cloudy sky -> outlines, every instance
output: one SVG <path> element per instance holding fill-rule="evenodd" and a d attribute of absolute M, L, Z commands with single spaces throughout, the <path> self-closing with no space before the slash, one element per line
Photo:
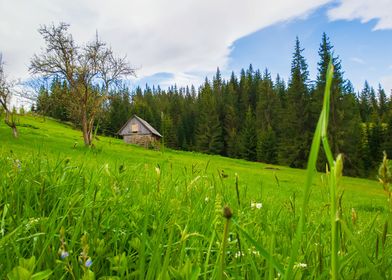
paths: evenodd
<path fill-rule="evenodd" d="M 315 78 L 317 69 L 317 52 L 322 33 L 326 32 L 335 48 L 335 53 L 340 56 L 345 74 L 354 84 L 357 90 L 361 89 L 366 78 L 375 88 L 380 82 L 389 92 L 392 88 L 392 0 L 340 0 L 336 1 L 320 0 L 276 0 L 272 1 L 260 0 L 115 0 L 70 0 L 66 1 L 52 0 L 0 0 L 0 50 L 6 63 L 5 67 L 9 77 L 25 79 L 29 78 L 28 67 L 32 55 L 39 52 L 44 43 L 37 31 L 40 25 L 53 23 L 64 22 L 71 24 L 70 30 L 77 42 L 84 43 L 93 39 L 97 30 L 103 40 L 109 43 L 118 54 L 126 54 L 131 64 L 138 68 L 138 78 L 132 81 L 132 85 L 159 84 L 164 87 L 175 83 L 180 86 L 192 83 L 198 85 L 207 75 L 210 79 L 218 66 L 226 76 L 232 71 L 236 72 L 253 64 L 254 68 L 268 68 L 274 76 L 279 72 L 286 80 L 288 76 L 295 37 L 299 37 L 310 68 L 311 78 Z"/>

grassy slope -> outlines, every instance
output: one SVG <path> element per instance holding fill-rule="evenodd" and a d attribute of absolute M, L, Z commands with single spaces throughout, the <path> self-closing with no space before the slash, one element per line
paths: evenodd
<path fill-rule="evenodd" d="M 291 242 L 297 221 L 305 174 L 302 170 L 194 153 L 167 150 L 163 153 L 125 144 L 119 139 L 100 137 L 95 149 L 83 148 L 81 133 L 55 121 L 39 117 L 25 116 L 20 119 L 20 139 L 12 139 L 11 130 L 0 124 L 0 196 L 0 217 L 4 217 L 5 238 L 0 239 L 0 279 L 17 264 L 17 258 L 36 256 L 39 270 L 50 268 L 54 271 L 54 280 L 69 276 L 64 269 L 68 262 L 58 262 L 59 235 L 60 227 L 65 227 L 68 250 L 71 254 L 69 261 L 77 278 L 85 275 L 76 258 L 84 246 L 79 242 L 84 231 L 89 235 L 90 253 L 94 262 L 92 269 L 97 276 L 122 274 L 111 267 L 110 262 L 123 253 L 127 256 L 128 270 L 122 276 L 154 279 L 168 276 L 161 273 L 169 268 L 171 278 L 181 272 L 189 276 L 187 269 L 201 269 L 201 275 L 207 279 L 216 277 L 222 225 L 221 207 L 227 203 L 233 208 L 235 220 L 264 248 L 276 247 L 274 255 L 284 266 L 291 249 Z M 374 258 L 374 244 L 382 229 L 386 206 L 386 199 L 381 187 L 376 181 L 345 177 L 340 188 L 344 190 L 343 215 L 349 223 L 352 207 L 358 212 L 358 223 L 350 226 L 368 254 Z M 313 187 L 301 260 L 308 263 L 309 268 L 301 273 L 307 277 L 328 279 L 329 253 L 328 190 L 320 173 Z M 262 275 L 267 278 L 278 275 L 262 258 L 248 253 L 240 262 L 234 255 L 239 249 L 235 240 L 229 243 L 226 272 L 233 277 L 254 279 Z M 358 278 L 361 273 L 367 273 L 349 241 L 345 239 L 346 253 L 342 257 L 342 274 L 349 279 Z M 239 177 L 239 187 L 241 195 L 241 207 L 237 206 L 234 186 L 236 172 Z M 255 251 L 246 236 L 241 236 L 242 251 Z M 263 202 L 262 210 L 250 209 L 251 201 Z M 222 171 L 229 176 L 223 179 L 218 175 Z M 156 166 L 160 167 L 161 176 L 158 180 Z M 16 160 L 21 160 L 21 171 L 17 168 Z M 122 165 L 126 168 L 124 173 L 118 172 Z M 32 218 L 39 218 L 38 222 L 31 223 Z M 389 267 L 388 263 L 383 262 L 382 268 Z M 5 204 L 11 209 L 5 213 Z M 99 248 L 103 241 L 105 250 Z M 189 268 L 189 261 L 196 266 Z M 206 262 L 206 253 L 210 259 Z"/>
<path fill-rule="evenodd" d="M 180 176 L 185 170 L 205 170 L 218 176 L 218 172 L 223 172 L 228 175 L 227 180 L 234 184 L 234 173 L 238 174 L 242 185 L 248 186 L 248 190 L 256 195 L 271 195 L 286 198 L 294 192 L 300 195 L 306 171 L 280 166 L 275 166 L 227 158 L 219 156 L 207 155 L 196 153 L 175 151 L 166 149 L 164 153 L 160 151 L 147 150 L 136 146 L 124 144 L 122 140 L 106 137 L 99 137 L 99 141 L 95 141 L 96 149 L 92 151 L 87 150 L 83 147 L 83 143 L 80 132 L 71 128 L 67 125 L 49 119 L 45 120 L 41 117 L 24 116 L 20 120 L 20 139 L 12 139 L 11 133 L 5 125 L 0 126 L 0 132 L 1 154 L 6 155 L 11 149 L 17 157 L 33 153 L 47 156 L 49 158 L 59 158 L 68 157 L 78 162 L 82 162 L 90 168 L 99 168 L 106 164 L 114 167 L 121 165 L 132 167 L 144 165 L 154 168 L 158 163 L 163 170 L 168 169 L 176 176 Z M 369 180 L 345 177 L 342 183 L 342 187 L 345 191 L 345 196 L 352 207 L 376 207 L 385 201 L 385 196 L 380 185 L 374 180 Z M 320 180 L 315 183 L 314 192 L 318 194 L 321 187 Z M 312 198 L 318 200 L 317 194 Z M 280 183 L 278 187 L 277 178 Z"/>

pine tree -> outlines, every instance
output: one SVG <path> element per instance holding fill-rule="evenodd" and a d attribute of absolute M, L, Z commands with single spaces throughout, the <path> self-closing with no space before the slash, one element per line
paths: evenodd
<path fill-rule="evenodd" d="M 257 143 L 257 160 L 263 162 L 272 164 L 276 164 L 278 161 L 278 147 L 276 134 L 272 128 L 271 128 L 267 130 L 260 133 L 259 132 Z"/>
<path fill-rule="evenodd" d="M 355 94 L 354 89 L 350 81 L 347 81 L 344 87 L 344 93 L 341 98 L 341 110 L 343 113 L 343 118 L 345 125 L 343 129 L 343 134 L 341 134 L 341 139 L 340 146 L 341 150 L 344 154 L 344 164 L 345 166 L 344 171 L 345 175 L 354 176 L 361 176 L 363 173 L 363 171 L 360 164 L 361 160 L 361 156 L 360 151 L 361 151 L 362 135 L 362 127 L 361 118 L 359 112 L 358 102 Z"/>
<path fill-rule="evenodd" d="M 293 167 L 305 167 L 307 156 L 310 140 L 310 136 L 308 130 L 309 118 L 308 103 L 309 105 L 308 72 L 308 67 L 302 53 L 304 49 L 301 49 L 299 40 L 297 36 L 296 40 L 291 67 L 291 76 L 289 82 L 287 93 L 287 105 L 283 119 L 283 131 L 280 150 L 280 161 Z"/>
<path fill-rule="evenodd" d="M 377 92 L 378 102 L 378 113 L 379 119 L 383 122 L 385 121 L 387 117 L 388 107 L 388 103 L 386 95 L 384 90 L 381 86 L 381 84 L 379 84 Z"/>
<path fill-rule="evenodd" d="M 369 122 L 371 117 L 372 110 L 371 99 L 371 89 L 367 81 L 365 81 L 364 87 L 362 91 L 360 92 L 359 97 L 359 105 L 361 118 L 362 122 Z"/>
<path fill-rule="evenodd" d="M 383 156 L 383 150 L 382 150 L 384 142 L 384 129 L 381 123 L 377 121 L 377 122 L 371 124 L 369 136 L 368 140 L 370 153 L 371 157 L 371 165 L 372 169 L 375 169 L 379 165 L 382 160 Z"/>
<path fill-rule="evenodd" d="M 238 89 L 238 84 L 234 73 L 232 73 L 230 80 L 225 86 L 224 99 L 224 121 L 223 119 L 224 127 L 224 150 L 223 154 L 232 157 L 236 158 L 240 156 L 239 133 L 239 126 L 238 122 L 239 120 L 237 108 L 237 94 L 236 89 Z"/>
<path fill-rule="evenodd" d="M 286 86 L 284 81 L 278 74 L 275 81 L 274 88 L 274 89 L 276 93 L 279 98 L 282 110 L 283 109 L 285 109 L 287 105 L 286 106 L 287 101 L 286 92 Z"/>
<path fill-rule="evenodd" d="M 161 131 L 163 138 L 162 140 L 165 147 L 176 148 L 177 142 L 176 135 L 176 131 L 171 118 L 169 114 L 162 113 L 161 119 L 162 117 L 161 126 Z"/>
<path fill-rule="evenodd" d="M 379 122 L 380 120 L 379 113 L 378 100 L 377 100 L 375 91 L 373 87 L 371 87 L 370 90 L 370 97 L 371 113 L 370 120 L 373 122 Z"/>
<path fill-rule="evenodd" d="M 257 140 L 255 122 L 254 116 L 250 106 L 249 106 L 247 111 L 241 132 L 240 140 L 241 146 L 241 157 L 247 160 L 254 161 L 256 160 L 256 152 Z"/>
<path fill-rule="evenodd" d="M 214 154 L 220 154 L 223 150 L 222 127 L 219 120 L 219 116 L 216 107 L 216 103 L 213 95 L 211 87 L 207 79 L 199 95 L 199 113 L 197 133 L 196 139 L 197 143 L 198 150 L 204 152 Z"/>
<path fill-rule="evenodd" d="M 270 74 L 266 68 L 257 90 L 258 94 L 256 110 L 256 128 L 264 132 L 270 129 L 274 129 L 278 126 L 279 116 L 280 101 L 278 96 L 274 90 L 273 83 L 271 79 Z"/>
<path fill-rule="evenodd" d="M 239 115 L 240 119 L 244 119 L 248 108 L 249 106 L 249 95 L 251 83 L 251 77 L 253 77 L 249 75 L 249 69 L 248 71 L 248 75 L 246 74 L 244 69 L 241 70 L 239 85 L 238 92 L 237 111 Z"/>
<path fill-rule="evenodd" d="M 346 135 L 345 131 L 351 120 L 345 112 L 345 106 L 343 101 L 346 81 L 344 81 L 340 58 L 333 53 L 333 47 L 325 33 L 323 33 L 322 40 L 319 51 L 320 60 L 318 64 L 318 75 L 316 84 L 315 95 L 313 98 L 312 110 L 313 114 L 313 122 L 316 123 L 322 104 L 325 87 L 326 78 L 326 74 L 329 62 L 331 60 L 334 67 L 334 73 L 331 88 L 330 111 L 328 133 L 328 137 L 332 151 L 335 156 L 339 153 L 344 152 L 341 148 L 342 144 L 346 140 L 345 135 Z M 326 165 L 321 162 L 322 167 Z"/>
<path fill-rule="evenodd" d="M 226 112 L 224 125 L 225 133 L 225 143 L 226 149 L 225 154 L 230 157 L 235 158 L 241 157 L 240 156 L 241 149 L 240 144 L 240 136 L 238 130 L 238 122 L 235 110 L 233 106 L 227 104 L 226 108 Z"/>
<path fill-rule="evenodd" d="M 368 177 L 371 171 L 373 165 L 372 160 L 372 156 L 370 150 L 369 140 L 370 136 L 370 128 L 368 123 L 366 123 L 366 124 L 362 126 L 362 134 L 361 139 L 362 139 L 361 143 L 360 150 L 361 159 L 359 163 L 362 171 L 362 175 L 365 177 Z"/>
<path fill-rule="evenodd" d="M 132 109 L 130 101 L 130 97 L 127 89 L 124 89 L 123 91 L 113 94 L 110 99 L 110 105 L 106 122 L 103 123 L 103 129 L 110 135 L 115 135 L 131 116 L 131 109 Z"/>

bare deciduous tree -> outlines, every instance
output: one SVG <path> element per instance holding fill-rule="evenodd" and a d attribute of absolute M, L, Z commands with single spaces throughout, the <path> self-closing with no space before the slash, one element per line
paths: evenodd
<path fill-rule="evenodd" d="M 2 108 L 5 112 L 5 123 L 11 128 L 13 132 L 13 135 L 16 139 L 18 136 L 18 131 L 16 125 L 16 121 L 14 112 L 9 108 L 9 103 L 11 98 L 12 92 L 12 86 L 11 82 L 7 81 L 7 79 L 4 70 L 4 63 L 2 58 L 2 54 L 0 52 L 0 104 Z"/>
<path fill-rule="evenodd" d="M 86 146 L 91 146 L 93 138 L 93 127 L 96 116 L 100 111 L 104 102 L 108 97 L 110 89 L 115 86 L 123 78 L 130 75 L 135 75 L 135 69 L 131 67 L 126 60 L 126 57 L 116 57 L 113 53 L 112 49 L 103 42 L 99 40 L 98 35 L 94 41 L 82 47 L 75 44 L 72 36 L 68 31 L 69 24 L 61 23 L 57 26 L 53 25 L 48 26 L 44 25 L 39 30 L 47 46 L 40 55 L 34 55 L 31 61 L 30 70 L 32 74 L 42 75 L 46 77 L 57 77 L 68 82 L 70 89 L 70 95 L 67 104 L 70 115 L 80 122 L 82 129 L 84 142 Z"/>

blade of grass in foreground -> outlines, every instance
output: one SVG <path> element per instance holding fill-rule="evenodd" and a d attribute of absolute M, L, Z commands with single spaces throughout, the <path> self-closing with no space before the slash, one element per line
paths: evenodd
<path fill-rule="evenodd" d="M 291 253 L 288 266 L 285 274 L 283 279 L 292 279 L 293 269 L 294 263 L 297 258 L 300 245 L 305 222 L 305 217 L 307 210 L 309 199 L 310 192 L 310 188 L 312 184 L 313 179 L 317 171 L 316 168 L 317 160 L 321 142 L 321 138 L 322 134 L 326 133 L 328 125 L 329 104 L 330 96 L 330 89 L 332 80 L 333 70 L 333 66 L 330 60 L 327 72 L 327 77 L 324 98 L 323 106 L 317 125 L 313 138 L 311 148 L 310 154 L 308 160 L 304 193 L 304 195 L 299 221 L 297 228 L 295 237 L 292 246 Z"/>
<path fill-rule="evenodd" d="M 383 279 L 380 275 L 376 270 L 374 265 L 369 259 L 363 249 L 363 247 L 356 239 L 349 229 L 344 221 L 340 219 L 339 221 L 342 228 L 356 248 L 360 255 L 363 261 L 369 269 L 371 273 L 371 275 L 373 279 L 379 279 L 379 280 Z"/>
<path fill-rule="evenodd" d="M 262 247 L 261 247 L 259 243 L 257 242 L 243 229 L 241 227 L 234 218 L 233 221 L 233 223 L 237 228 L 242 235 L 259 251 L 260 255 L 264 257 L 276 270 L 278 272 L 282 275 L 284 270 L 282 265 L 271 255 Z"/>

